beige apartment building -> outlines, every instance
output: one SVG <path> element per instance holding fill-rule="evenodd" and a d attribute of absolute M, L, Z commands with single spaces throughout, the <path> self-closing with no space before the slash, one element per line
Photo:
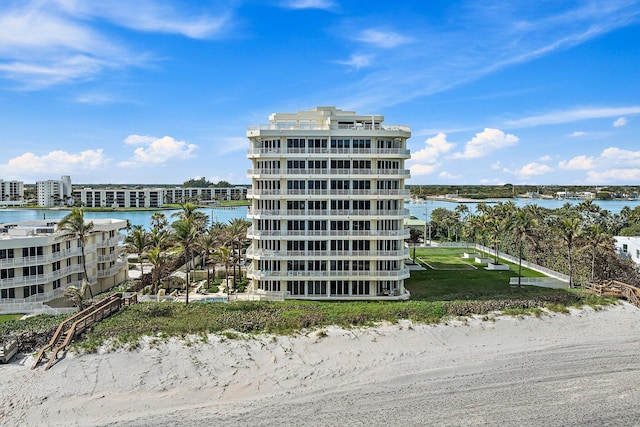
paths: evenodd
<path fill-rule="evenodd" d="M 409 214 L 403 203 L 409 194 L 404 182 L 410 176 L 404 162 L 411 157 L 406 143 L 412 134 L 407 126 L 383 124 L 384 117 L 379 115 L 361 115 L 331 107 L 318 107 L 309 111 L 271 114 L 267 124 L 248 127 L 246 134 L 251 143 L 247 156 L 253 164 L 247 175 L 253 183 L 246 197 L 251 201 L 248 217 L 252 224 L 246 235 L 252 242 L 247 252 L 250 287 L 256 298 L 333 300 L 404 299 L 410 297 L 403 283 L 410 275 L 404 261 L 410 256 L 404 240 L 409 237 L 409 230 L 402 225 Z"/>

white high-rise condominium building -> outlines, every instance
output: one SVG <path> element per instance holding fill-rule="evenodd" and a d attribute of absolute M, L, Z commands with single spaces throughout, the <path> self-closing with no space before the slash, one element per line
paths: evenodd
<path fill-rule="evenodd" d="M 411 134 L 408 126 L 384 125 L 381 115 L 362 115 L 329 107 L 319 107 L 309 111 L 271 114 L 268 124 L 248 127 L 247 134 L 251 145 L 247 155 L 253 166 L 247 173 L 253 185 L 247 196 L 251 201 L 248 217 L 253 223 L 247 234 L 251 242 L 246 254 L 251 263 L 248 274 L 254 296 L 281 299 L 407 299 L 409 295 L 404 286 L 404 280 L 410 276 L 404 261 L 410 256 L 404 242 L 410 231 L 402 226 L 409 212 L 404 207 L 404 200 L 409 194 L 404 181 L 410 176 L 404 165 L 410 154 L 405 144 Z"/>
<path fill-rule="evenodd" d="M 56 206 L 60 206 L 67 203 L 71 200 L 72 192 L 72 188 L 70 176 L 62 176 L 60 180 L 36 181 L 37 201 L 38 205 L 43 207 Z"/>

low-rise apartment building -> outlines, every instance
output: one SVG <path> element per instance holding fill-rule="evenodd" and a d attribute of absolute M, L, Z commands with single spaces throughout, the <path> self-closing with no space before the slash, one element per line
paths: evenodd
<path fill-rule="evenodd" d="M 247 187 L 236 187 L 204 188 L 185 188 L 181 187 L 169 188 L 85 188 L 73 190 L 72 197 L 75 202 L 80 202 L 82 206 L 93 207 L 136 208 L 159 208 L 166 204 L 183 203 L 187 201 L 196 201 L 200 203 L 210 203 L 221 200 L 242 200 L 246 199 Z"/>
<path fill-rule="evenodd" d="M 83 269 L 82 248 L 78 238 L 66 236 L 57 230 L 58 220 L 33 220 L 0 224 L 0 312 L 28 313 L 40 310 L 45 303 L 54 306 L 62 306 L 66 305 L 63 295 L 65 288 L 72 286 L 81 287 L 84 274 Z M 93 231 L 88 236 L 85 246 L 85 263 L 92 292 L 97 294 L 123 282 L 127 277 L 127 264 L 122 256 L 122 245 L 125 236 L 120 231 L 126 229 L 126 220 L 112 219 L 93 219 Z"/>

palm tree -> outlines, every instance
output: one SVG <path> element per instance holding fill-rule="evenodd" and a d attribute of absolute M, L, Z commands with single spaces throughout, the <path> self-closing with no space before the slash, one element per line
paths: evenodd
<path fill-rule="evenodd" d="M 600 225 L 591 225 L 584 231 L 583 235 L 586 239 L 590 247 L 592 252 L 591 267 L 591 282 L 594 283 L 595 281 L 595 264 L 597 253 L 599 248 L 609 248 L 610 236 L 605 233 Z"/>
<path fill-rule="evenodd" d="M 412 256 L 414 263 L 416 260 L 416 245 L 420 240 L 422 236 L 422 232 L 419 230 L 411 228 L 409 231 L 410 231 L 410 236 L 407 240 L 407 242 L 411 244 L 413 248 L 413 256 Z"/>
<path fill-rule="evenodd" d="M 211 280 L 210 275 L 210 269 L 208 265 L 209 258 L 211 254 L 215 249 L 218 243 L 218 237 L 215 230 L 210 228 L 203 233 L 198 235 L 195 244 L 196 248 L 199 250 L 202 257 L 202 265 L 206 266 L 207 272 L 207 284 L 209 285 Z"/>
<path fill-rule="evenodd" d="M 525 210 L 518 210 L 514 215 L 509 225 L 510 229 L 515 235 L 518 252 L 519 261 L 518 278 L 518 287 L 521 287 L 521 280 L 522 262 L 524 243 L 530 239 L 533 231 L 537 225 L 537 221 Z"/>
<path fill-rule="evenodd" d="M 149 249 L 147 253 L 147 257 L 153 266 L 152 274 L 153 294 L 156 295 L 158 294 L 159 284 L 161 277 L 162 269 L 166 262 L 166 255 L 159 246 L 154 246 Z"/>
<path fill-rule="evenodd" d="M 234 262 L 233 266 L 234 280 L 234 286 L 237 282 L 236 266 L 239 266 L 242 260 L 242 246 L 246 238 L 246 232 L 251 223 L 250 222 L 240 218 L 236 218 L 229 221 L 229 223 L 225 230 L 226 239 L 230 246 L 232 251 L 232 255 Z"/>
<path fill-rule="evenodd" d="M 230 287 L 228 279 L 228 272 L 230 263 L 231 253 L 230 249 L 226 246 L 221 246 L 216 249 L 212 255 L 212 262 L 219 264 L 223 264 L 225 268 L 225 276 L 226 286 L 227 298 L 229 298 L 230 292 Z"/>
<path fill-rule="evenodd" d="M 208 222 L 208 217 L 201 212 L 197 212 L 197 206 L 189 201 L 181 205 L 182 211 L 174 213 L 173 216 L 177 216 L 179 219 L 171 224 L 171 226 L 174 232 L 173 237 L 177 244 L 181 247 L 185 262 L 186 274 L 186 305 L 189 301 L 189 276 L 191 264 L 193 257 L 193 250 L 197 237 L 202 231 Z"/>
<path fill-rule="evenodd" d="M 127 252 L 137 254 L 141 272 L 141 283 L 143 280 L 144 273 L 143 268 L 143 257 L 145 253 L 149 246 L 149 238 L 147 232 L 143 229 L 141 225 L 135 225 L 125 239 L 126 248 Z"/>
<path fill-rule="evenodd" d="M 193 220 L 188 218 L 184 218 L 176 221 L 170 224 L 174 231 L 173 237 L 176 243 L 181 247 L 181 251 L 184 257 L 186 272 L 186 305 L 189 301 L 189 283 L 190 263 L 191 265 L 193 247 L 197 237 L 198 233 L 197 229 L 194 225 Z"/>
<path fill-rule="evenodd" d="M 59 238 L 68 238 L 70 237 L 77 238 L 81 249 L 81 253 L 84 277 L 83 278 L 85 282 L 90 283 L 86 266 L 86 261 L 85 248 L 88 237 L 93 230 L 94 226 L 94 222 L 85 222 L 84 216 L 84 212 L 82 208 L 74 207 L 69 214 L 68 214 L 58 222 L 57 229 L 63 233 Z M 93 298 L 93 295 L 90 284 L 89 288 L 90 297 Z"/>
<path fill-rule="evenodd" d="M 577 238 L 580 232 L 581 224 L 579 218 L 565 218 L 560 222 L 559 231 L 565 244 L 567 247 L 569 276 L 569 287 L 573 288 L 573 249 Z"/>

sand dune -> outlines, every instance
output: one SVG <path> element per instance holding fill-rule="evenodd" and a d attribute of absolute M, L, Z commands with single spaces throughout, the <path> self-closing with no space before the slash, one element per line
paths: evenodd
<path fill-rule="evenodd" d="M 354 330 L 331 328 L 298 336 L 232 339 L 212 335 L 205 343 L 200 340 L 160 342 L 149 338 L 139 349 L 87 355 L 69 354 L 49 371 L 29 369 L 32 359 L 29 355 L 0 369 L 0 423 L 4 425 L 82 426 L 89 425 L 127 426 L 220 425 L 354 426 L 491 425 L 640 425 L 640 310 L 626 303 L 596 312 L 587 308 L 568 315 L 554 314 L 537 318 L 497 317 L 493 320 L 472 319 L 441 325 L 416 325 L 409 322 Z"/>

